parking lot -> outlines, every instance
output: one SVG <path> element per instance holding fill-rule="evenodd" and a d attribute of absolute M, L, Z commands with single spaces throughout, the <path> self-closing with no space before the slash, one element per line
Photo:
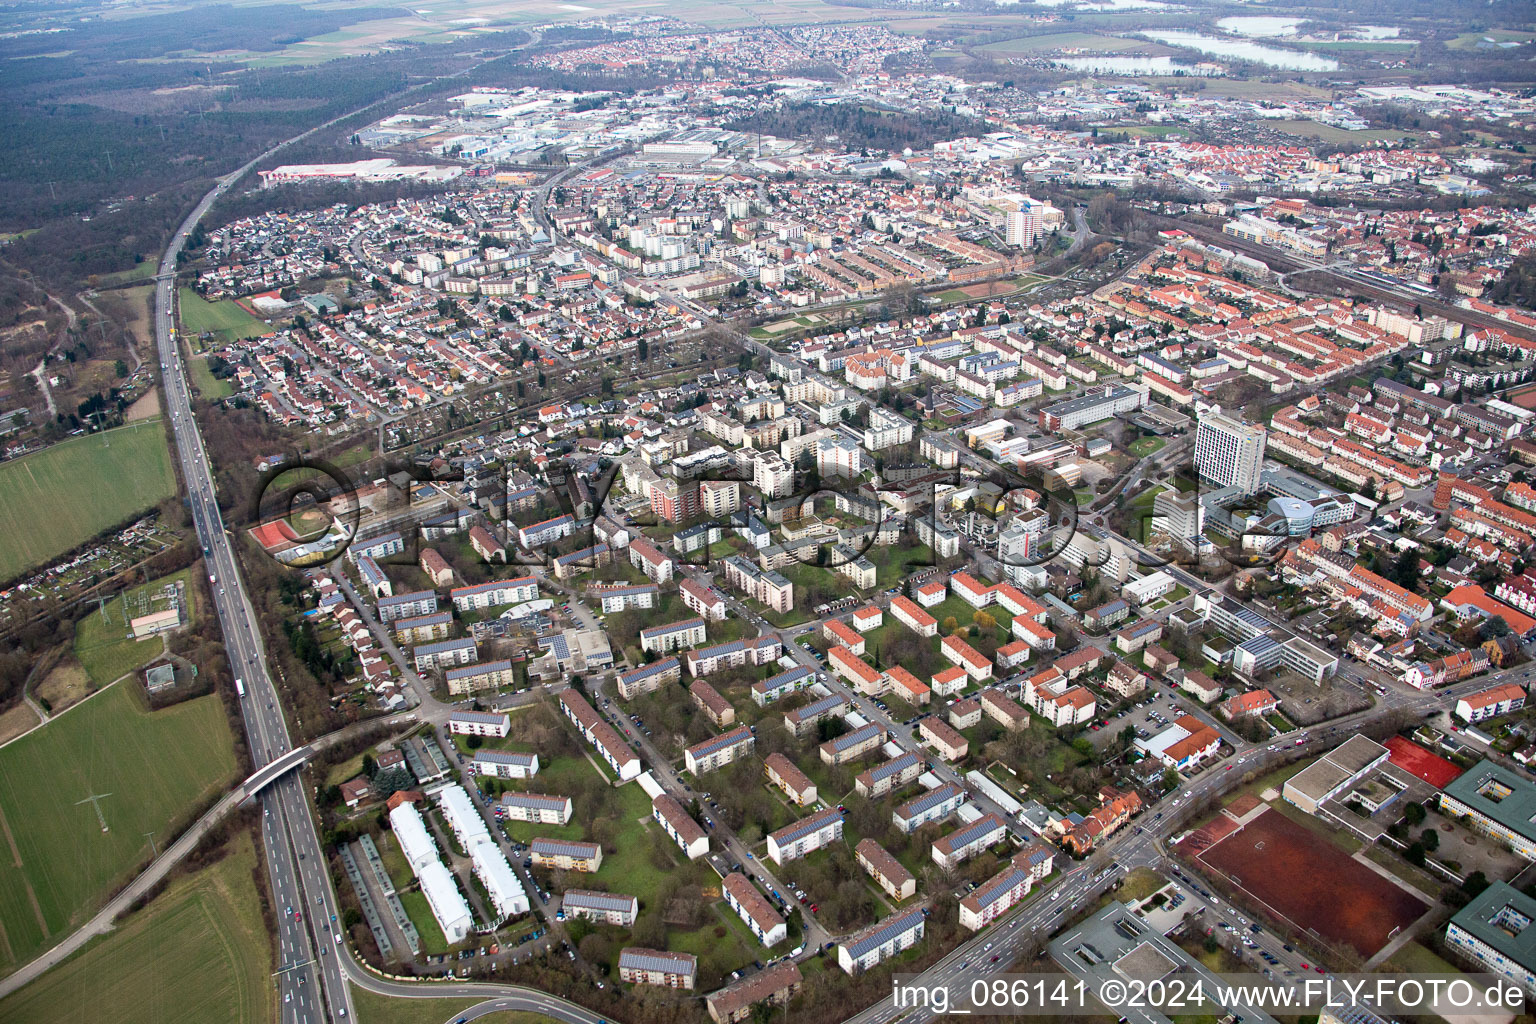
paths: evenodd
<path fill-rule="evenodd" d="M 1187 697 L 1178 696 L 1166 686 L 1155 686 L 1143 692 L 1138 703 L 1143 706 L 1133 706 L 1120 717 L 1111 717 L 1099 731 L 1087 733 L 1097 749 L 1117 741 L 1120 734 L 1128 724 L 1138 729 L 1138 738 L 1146 738 L 1155 735 L 1180 715 L 1190 712 L 1191 704 Z M 1177 707 L 1177 711 L 1170 710 L 1170 703 Z M 1155 691 L 1158 695 L 1154 697 L 1149 696 Z"/>

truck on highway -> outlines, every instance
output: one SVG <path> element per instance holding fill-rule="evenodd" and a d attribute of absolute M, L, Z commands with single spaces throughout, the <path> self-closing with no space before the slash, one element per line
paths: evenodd
<path fill-rule="evenodd" d="M 236 678 L 235 683 L 237 691 L 238 697 L 242 699 L 246 696 L 245 688 L 242 679 Z"/>

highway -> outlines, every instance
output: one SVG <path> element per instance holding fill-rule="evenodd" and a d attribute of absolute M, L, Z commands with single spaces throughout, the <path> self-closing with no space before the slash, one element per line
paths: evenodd
<path fill-rule="evenodd" d="M 475 996 L 499 993 L 503 999 L 543 1000 L 540 1011 L 577 1024 L 592 1024 L 598 1018 L 574 1004 L 546 994 L 513 986 L 467 985 L 414 986 L 380 981 L 357 964 L 334 923 L 340 914 L 309 800 L 298 774 L 283 776 L 262 792 L 262 840 L 277 925 L 275 936 L 279 1019 L 293 1024 L 354 1019 L 349 982 L 389 995 Z M 176 270 L 189 235 L 214 202 L 256 165 L 286 147 L 349 116 L 350 112 L 275 146 L 219 180 L 187 216 L 169 241 L 156 276 L 154 320 L 158 360 L 177 458 L 196 532 L 203 548 L 214 602 L 232 672 L 245 692 L 238 702 L 247 732 L 253 769 L 258 769 L 289 752 L 293 746 L 268 667 L 257 626 L 257 615 L 245 590 L 217 502 L 211 463 L 192 411 L 191 386 L 176 338 Z"/>
<path fill-rule="evenodd" d="M 594 1024 L 599 1018 L 575 1004 L 536 990 L 489 984 L 411 984 L 382 981 L 357 964 L 333 923 L 340 913 L 308 798 L 299 776 L 291 774 L 280 778 L 262 792 L 262 840 L 277 920 L 279 1019 L 296 1024 L 353 1019 L 349 982 L 382 994 L 409 998 L 494 995 L 500 1000 L 527 1001 L 528 1007 L 575 1024 Z M 253 766 L 258 769 L 293 749 L 256 626 L 257 616 L 246 593 L 216 501 L 210 462 L 191 410 L 190 386 L 174 336 L 174 269 L 186 237 L 211 204 L 247 167 L 224 179 L 195 208 L 173 238 L 157 277 L 155 320 L 158 351 L 178 457 L 198 537 L 204 548 L 214 600 L 232 671 L 246 691 L 239 703 L 249 738 Z"/>
<path fill-rule="evenodd" d="M 285 754 L 292 746 L 257 631 L 257 619 L 236 566 L 230 535 L 225 531 L 217 503 L 210 461 L 192 413 L 190 383 L 182 363 L 175 335 L 176 268 L 187 237 L 212 204 L 253 165 L 255 161 L 221 180 L 198 204 L 175 233 L 162 260 L 156 280 L 155 325 L 159 361 L 178 460 L 198 538 L 203 547 L 214 601 L 231 668 L 246 694 L 239 701 L 248 736 L 253 767 L 258 769 Z M 300 781 L 292 775 L 278 780 L 263 793 L 262 839 L 277 924 L 279 1018 L 286 1022 L 344 1019 L 351 1015 L 350 994 L 337 957 L 327 949 L 335 945 L 329 926 L 331 914 L 340 914 L 326 877 L 315 829 Z"/>

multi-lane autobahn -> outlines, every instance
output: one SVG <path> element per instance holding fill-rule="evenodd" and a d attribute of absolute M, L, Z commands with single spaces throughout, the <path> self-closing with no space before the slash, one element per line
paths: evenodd
<path fill-rule="evenodd" d="M 578 1024 L 593 1024 L 598 1018 L 576 1005 L 547 994 L 514 986 L 438 985 L 422 988 L 377 980 L 353 960 L 336 922 L 340 914 L 305 787 L 296 773 L 282 777 L 262 792 L 262 837 L 277 922 L 278 990 L 281 1021 L 297 1024 L 355 1019 L 348 982 L 391 996 L 474 996 L 495 993 L 502 999 L 536 1001 L 538 1011 Z M 210 461 L 192 411 L 190 385 L 175 334 L 176 270 L 188 236 L 215 201 L 263 159 L 334 122 L 329 122 L 267 151 L 219 181 L 187 216 L 168 244 L 156 275 L 155 328 L 158 356 L 175 447 L 197 536 L 204 550 L 210 586 L 231 669 L 242 692 L 239 700 L 254 768 L 259 768 L 285 755 L 293 747 L 266 662 L 255 611 L 247 595 L 217 503 Z"/>

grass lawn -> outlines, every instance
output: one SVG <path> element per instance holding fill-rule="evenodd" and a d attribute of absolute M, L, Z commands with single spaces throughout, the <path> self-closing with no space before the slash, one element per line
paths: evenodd
<path fill-rule="evenodd" d="M 767 959 L 764 953 L 784 952 L 792 946 L 787 938 L 776 947 L 765 949 L 740 918 L 722 899 L 711 906 L 711 912 L 718 915 L 719 921 L 688 932 L 669 930 L 667 946 L 670 951 L 692 953 L 698 957 L 700 974 L 707 985 L 710 976 L 727 981 L 730 973 L 755 959 Z M 716 932 L 722 926 L 726 932 L 725 937 L 717 937 Z"/>
<path fill-rule="evenodd" d="M 87 947 L 85 951 L 0 1002 L 0 1023 L 20 1024 L 24 1022 L 110 1020 L 115 1024 L 160 1024 L 171 1021 L 264 1021 L 274 1018 L 271 952 L 252 877 L 258 859 L 249 837 L 233 842 L 227 857 L 193 875 L 176 880 L 145 908 L 120 922 L 116 930 Z"/>
<path fill-rule="evenodd" d="M 1145 899 L 1163 887 L 1167 880 L 1151 868 L 1139 867 L 1130 871 L 1123 883 L 1117 898 L 1123 901 Z"/>
<path fill-rule="evenodd" d="M 99 688 L 144 665 L 160 653 L 163 645 L 159 636 L 134 641 L 127 633 L 129 619 L 148 611 L 152 606 L 141 600 L 170 582 L 179 580 L 184 584 L 183 593 L 187 595 L 189 607 L 183 611 L 185 617 L 195 616 L 194 588 L 190 568 L 128 590 L 78 622 L 74 644 L 75 653 L 95 686 Z M 163 602 L 152 607 L 164 608 Z"/>
<path fill-rule="evenodd" d="M 0 466 L 0 537 L 0 580 L 8 579 L 33 566 L 49 560 L 172 495 L 175 483 L 161 419 L 156 416 L 122 427 L 65 441 L 37 453 Z"/>
<path fill-rule="evenodd" d="M 1128 450 L 1134 455 L 1140 458 L 1153 454 L 1165 447 L 1166 439 L 1154 436 L 1141 438 L 1128 446 Z"/>
<path fill-rule="evenodd" d="M 398 893 L 402 907 L 418 931 L 423 954 L 444 954 L 448 948 L 446 939 L 423 893 L 419 889 Z"/>
<path fill-rule="evenodd" d="M 876 590 L 882 590 L 892 587 L 905 577 L 918 570 L 936 564 L 932 550 L 929 546 L 919 544 L 914 546 L 890 545 L 873 546 L 863 554 L 876 568 Z"/>
<path fill-rule="evenodd" d="M 1365 143 L 1377 141 L 1400 141 L 1405 138 L 1405 133 L 1393 130 L 1372 130 L 1352 131 L 1310 120 L 1282 120 L 1269 123 L 1278 130 L 1293 135 L 1319 138 L 1325 141 L 1337 143 Z"/>
<path fill-rule="evenodd" d="M 1394 851 L 1382 846 L 1373 845 L 1365 849 L 1364 856 L 1420 892 L 1427 894 L 1436 893 L 1442 882 L 1425 871 L 1410 864 Z"/>
<path fill-rule="evenodd" d="M 1133 126 L 1117 127 L 1113 130 L 1134 137 L 1162 138 L 1172 135 L 1189 135 L 1192 129 L 1187 126 L 1159 125 L 1137 125 Z"/>
<path fill-rule="evenodd" d="M 111 621 L 104 621 L 100 612 L 94 611 L 76 625 L 75 652 L 94 685 L 100 687 L 142 666 L 158 655 L 162 649 L 162 641 L 157 636 L 134 641 L 127 636 L 122 602 L 118 599 L 105 606 Z"/>
<path fill-rule="evenodd" d="M 1474 50 L 1488 43 L 1525 43 L 1536 39 L 1536 33 L 1522 31 L 1501 29 L 1494 29 L 1478 32 L 1465 33 L 1446 43 L 1447 49 L 1462 50 Z"/>
<path fill-rule="evenodd" d="M 1403 973 L 1448 975 L 1460 973 L 1458 969 L 1418 942 L 1414 941 L 1402 945 L 1379 969 L 1382 973 Z"/>
<path fill-rule="evenodd" d="M 1307 48 L 1327 52 L 1393 52 L 1405 54 L 1417 48 L 1418 44 L 1415 40 L 1383 39 L 1381 40 L 1348 40 L 1317 42 L 1310 41 L 1306 43 Z"/>
<path fill-rule="evenodd" d="M 382 996 L 354 986 L 351 991 L 357 1018 L 360 1024 L 439 1024 L 483 1000 L 439 996 L 415 998 L 397 998 Z M 554 1020 L 538 1013 L 520 1011 L 508 1011 L 476 1018 L 477 1024 L 545 1024 Z M 431 985 L 422 985 L 423 991 L 431 991 Z"/>
<path fill-rule="evenodd" d="M 236 768 L 225 713 L 216 695 L 197 698 L 151 714 L 138 688 L 124 683 L 91 698 L 0 750 L 0 834 L 11 851 L 0 863 L 0 969 L 12 968 L 79 923 L 107 894 L 150 855 L 150 831 L 161 845 L 196 805 L 234 780 Z M 79 802 L 96 793 L 109 831 L 103 832 L 91 804 Z"/>
<path fill-rule="evenodd" d="M 935 644 L 940 643 L 946 634 L 943 625 L 947 618 L 955 618 L 962 634 L 967 634 L 978 610 L 952 592 L 945 600 L 925 610 L 938 621 L 940 627 L 935 639 Z M 1000 628 L 1008 631 L 1011 627 L 1012 615 L 999 604 L 994 603 L 979 610 L 991 616 Z M 897 623 L 898 628 L 907 628 Z M 964 636 L 970 642 L 970 636 Z"/>
<path fill-rule="evenodd" d="M 146 259 L 129 270 L 99 275 L 98 284 L 104 287 L 124 284 L 149 278 L 155 274 L 158 264 L 154 259 Z"/>
<path fill-rule="evenodd" d="M 214 333 L 225 341 L 260 336 L 271 332 L 273 328 L 250 314 L 232 300 L 226 300 L 210 303 L 188 287 L 179 289 L 180 321 L 184 332 L 195 337 L 205 332 Z"/>
<path fill-rule="evenodd" d="M 233 393 L 233 389 L 228 380 L 214 376 L 209 367 L 206 355 L 193 355 L 188 361 L 193 383 L 204 399 L 214 400 L 221 399 Z"/>
<path fill-rule="evenodd" d="M 1051 52 L 1066 49 L 1085 49 L 1097 51 L 1112 52 L 1148 47 L 1146 43 L 1138 40 L 1109 36 L 1088 32 L 1064 32 L 1044 35 L 1035 35 L 1006 40 L 980 47 L 984 52 L 1010 54 Z"/>
<path fill-rule="evenodd" d="M 651 862 L 650 851 L 653 843 L 659 842 L 682 855 L 651 819 L 651 802 L 637 784 L 629 784 L 618 788 L 620 808 L 616 816 L 619 827 L 616 852 L 604 856 L 602 865 L 595 877 L 607 883 L 609 890 L 634 894 L 644 907 L 653 905 L 665 882 L 665 874 Z M 575 774 L 590 775 L 594 770 L 584 757 L 562 756 L 541 764 L 541 771 L 525 784 L 527 791 L 558 795 L 568 794 L 574 790 L 569 781 Z M 506 822 L 506 832 L 512 839 L 525 842 L 537 837 L 587 841 L 587 819 L 578 808 L 570 823 L 564 826 L 523 822 Z"/>

